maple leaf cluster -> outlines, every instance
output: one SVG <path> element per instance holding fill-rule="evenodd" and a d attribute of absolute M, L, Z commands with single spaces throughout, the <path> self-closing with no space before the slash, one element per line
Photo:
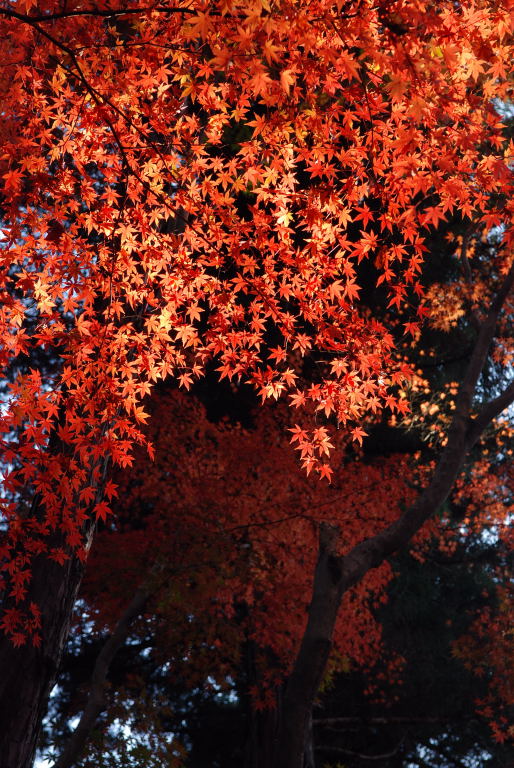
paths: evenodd
<path fill-rule="evenodd" d="M 17 573 L 10 597 L 23 602 L 31 557 L 46 551 L 58 562 L 88 549 L 87 520 L 106 518 L 109 508 L 103 489 L 107 462 L 129 466 L 134 443 L 143 442 L 144 400 L 156 383 L 171 376 L 187 389 L 213 365 L 221 377 L 252 382 L 264 400 L 288 394 L 295 405 L 309 407 L 349 428 L 357 443 L 363 438 L 362 419 L 386 407 L 404 413 L 408 405 L 394 390 L 411 372 L 396 362 L 393 334 L 362 303 L 362 268 L 368 267 L 394 315 L 409 308 L 423 318 L 421 279 L 428 230 L 457 211 L 479 230 L 495 227 L 502 233 L 497 259 L 505 259 L 512 241 L 512 154 L 494 101 L 509 98 L 512 81 L 512 16 L 507 8 L 487 0 L 460 3 L 401 0 L 392 3 L 268 0 L 181 0 L 172 6 L 100 2 L 90 9 L 74 1 L 63 11 L 57 2 L 16 0 L 0 10 L 3 69 L 0 74 L 2 152 L 0 156 L 2 235 L 0 258 L 0 363 L 10 382 L 2 407 L 0 426 L 5 474 L 2 514 L 8 528 L 0 552 L 8 578 Z M 321 428 L 295 435 L 306 467 L 328 477 L 329 440 Z M 297 360 L 311 355 L 319 367 L 318 381 L 304 383 Z M 43 376 L 29 361 L 42 352 L 53 362 Z M 21 621 L 14 612 L 6 627 L 16 633 Z M 415 335 L 418 321 L 410 319 L 408 329 Z M 64 539 L 50 544 L 57 530 Z"/>

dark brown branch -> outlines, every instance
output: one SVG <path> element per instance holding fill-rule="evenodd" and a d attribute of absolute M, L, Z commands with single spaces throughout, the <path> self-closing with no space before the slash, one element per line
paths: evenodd
<path fill-rule="evenodd" d="M 472 285 L 473 281 L 472 273 L 467 253 L 472 234 L 472 229 L 469 229 L 464 235 L 460 255 L 460 260 L 465 279 L 468 285 Z M 470 318 L 471 324 L 476 332 L 480 327 L 480 320 L 478 314 L 475 309 L 471 309 Z"/>
<path fill-rule="evenodd" d="M 382 753 L 377 755 L 370 755 L 339 747 L 333 746 L 326 746 L 320 745 L 315 748 L 318 751 L 337 753 L 359 758 L 365 760 L 371 761 L 388 759 L 396 755 L 402 744 L 403 739 L 394 749 L 386 753 Z"/>
<path fill-rule="evenodd" d="M 155 12 L 166 14 L 169 13 L 196 13 L 195 9 L 191 8 L 172 6 L 168 7 L 162 6 L 147 6 L 129 9 L 117 9 L 109 10 L 93 9 L 65 11 L 46 14 L 32 15 L 20 13 L 11 9 L 0 8 L 0 16 L 15 19 L 23 22 L 30 23 L 48 22 L 73 17 L 98 17 L 109 18 Z"/>
<path fill-rule="evenodd" d="M 477 718 L 454 718 L 428 717 L 398 716 L 364 718 L 362 717 L 342 717 L 314 718 L 313 725 L 321 727 L 339 725 L 353 725 L 357 724 L 366 726 L 401 724 L 423 724 L 427 723 L 431 724 L 446 723 L 454 720 L 459 722 L 476 719 Z"/>
<path fill-rule="evenodd" d="M 456 411 L 462 410 L 462 417 L 468 418 L 472 399 L 475 391 L 476 385 L 485 363 L 490 346 L 494 337 L 498 317 L 505 301 L 511 290 L 514 283 L 514 263 L 506 276 L 499 290 L 481 327 L 470 361 L 467 372 L 461 385 L 456 403 Z"/>
<path fill-rule="evenodd" d="M 378 755 L 370 755 L 334 746 L 325 746 L 321 745 L 315 749 L 319 751 L 337 753 L 357 757 L 364 760 L 368 760 L 372 761 L 377 760 L 387 759 L 396 755 L 402 744 L 403 739 L 392 752 L 383 753 Z M 439 744 L 438 744 L 430 748 L 436 753 L 439 753 L 448 760 L 449 760 L 458 768 L 465 768 L 464 764 L 458 759 L 447 751 Z M 409 755 L 409 762 L 412 762 L 413 758 Z M 415 761 L 419 765 L 423 765 L 416 761 Z"/>
<path fill-rule="evenodd" d="M 499 406 L 506 407 L 514 398 L 514 384 L 484 408 L 477 421 L 470 417 L 473 397 L 495 333 L 498 319 L 504 303 L 514 283 L 514 263 L 498 292 L 482 325 L 456 400 L 454 416 L 448 434 L 447 444 L 439 460 L 431 481 L 414 503 L 400 518 L 374 536 L 361 542 L 344 556 L 337 555 L 339 533 L 336 528 L 324 525 L 320 527 L 319 557 L 314 576 L 313 591 L 306 628 L 298 655 L 287 683 L 275 763 L 276 768 L 302 768 L 303 745 L 309 716 L 329 655 L 334 627 L 343 594 L 354 585 L 370 570 L 380 565 L 387 558 L 406 545 L 427 520 L 438 510 L 448 496 L 470 448 L 487 424 L 486 417 L 498 415 Z"/>
<path fill-rule="evenodd" d="M 500 395 L 485 405 L 478 415 L 471 423 L 468 432 L 467 440 L 471 448 L 475 444 L 489 424 L 507 408 L 514 400 L 514 382 L 513 380 Z"/>
<path fill-rule="evenodd" d="M 151 594 L 152 590 L 149 584 L 144 584 L 137 591 L 122 615 L 113 633 L 108 639 L 97 657 L 91 681 L 90 690 L 86 706 L 78 724 L 66 745 L 61 755 L 54 764 L 54 768 L 71 768 L 79 758 L 98 716 L 105 707 L 105 691 L 109 669 L 115 655 L 126 640 L 132 623 L 142 611 Z"/>
<path fill-rule="evenodd" d="M 69 622 L 83 572 L 83 563 L 75 556 L 70 557 L 62 566 L 52 561 L 44 554 L 37 555 L 32 564 L 31 582 L 27 599 L 36 604 L 41 611 L 42 621 L 41 633 L 42 643 L 38 649 L 29 642 L 20 647 L 14 647 L 11 638 L 4 634 L 0 636 L 0 657 L 2 661 L 2 673 L 0 677 L 0 765 L 4 768 L 29 768 L 33 765 L 37 739 L 51 689 L 54 685 L 68 634 Z M 56 532 L 51 545 L 66 546 L 64 533 Z M 88 539 L 94 529 L 94 520 L 89 519 L 84 534 Z M 4 609 L 10 606 L 5 604 Z"/>
<path fill-rule="evenodd" d="M 45 14 L 33 15 L 24 14 L 8 9 L 0 9 L 0 15 L 2 15 L 22 21 L 49 22 L 74 17 L 89 17 L 112 18 L 123 16 L 148 13 L 171 14 L 177 13 L 178 14 L 185 13 L 196 14 L 198 9 L 193 7 L 167 6 L 156 5 L 154 6 L 146 6 L 128 9 L 121 9 L 103 10 L 94 8 L 81 10 L 65 11 Z M 337 20 L 356 18 L 359 13 L 346 14 L 342 13 L 338 13 Z M 222 17 L 222 13 L 214 9 L 209 9 L 209 14 L 212 16 Z M 230 14 L 230 18 L 246 19 L 245 14 L 238 13 L 236 14 Z"/>
<path fill-rule="evenodd" d="M 360 543 L 341 560 L 341 567 L 344 572 L 343 581 L 343 591 L 357 583 L 367 571 L 381 564 L 384 560 L 410 541 L 412 537 L 445 501 L 461 468 L 468 451 L 489 423 L 479 417 L 480 433 L 474 426 L 476 420 L 470 418 L 471 406 L 477 383 L 483 368 L 495 332 L 497 320 L 503 305 L 514 283 L 514 263 L 492 303 L 489 313 L 483 323 L 455 404 L 455 413 L 449 430 L 447 444 L 438 463 L 431 481 L 411 507 L 396 521 L 375 536 Z M 497 407 L 501 404 L 506 408 L 514 398 L 514 387 L 510 386 L 506 391 L 512 396 L 510 400 L 503 395 L 490 402 L 481 413 L 494 416 L 498 415 Z"/>

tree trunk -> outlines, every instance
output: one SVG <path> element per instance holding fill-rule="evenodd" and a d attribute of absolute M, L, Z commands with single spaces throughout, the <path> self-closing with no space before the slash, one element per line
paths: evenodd
<path fill-rule="evenodd" d="M 40 607 L 42 623 L 41 632 L 42 642 L 39 648 L 33 647 L 29 641 L 17 649 L 5 635 L 0 637 L 0 768 L 32 768 L 37 742 L 49 695 L 55 682 L 63 651 L 67 639 L 73 608 L 85 565 L 73 556 L 61 566 L 40 554 L 34 559 L 27 601 L 34 602 Z"/>
<path fill-rule="evenodd" d="M 11 640 L 0 629 L 0 768 L 32 768 L 43 718 L 46 713 L 49 695 L 55 683 L 68 636 L 75 603 L 85 568 L 85 561 L 79 560 L 67 544 L 65 531 L 57 529 L 45 540 L 47 551 L 56 548 L 68 553 L 70 558 L 61 565 L 52 560 L 44 553 L 35 556 L 30 563 L 31 577 L 22 608 L 34 603 L 41 611 L 41 647 L 35 648 L 29 640 L 22 646 L 15 648 Z M 58 437 L 58 428 L 66 425 L 66 408 L 64 398 L 60 405 L 55 427 L 49 436 L 48 453 L 65 454 L 70 450 Z M 82 542 L 85 552 L 89 551 L 96 528 L 96 518 L 90 514 L 81 526 Z M 44 519 L 44 506 L 37 492 L 33 498 L 30 513 L 37 522 Z M 90 482 L 96 485 L 96 502 L 100 500 L 108 461 L 104 459 L 99 479 Z M 1 594 L 0 613 L 14 605 L 13 598 Z M 68 393 L 64 384 L 61 390 L 63 397 Z"/>
<path fill-rule="evenodd" d="M 313 725 L 312 713 L 309 717 L 308 722 L 306 733 L 305 741 L 304 758 L 304 768 L 315 768 L 314 744 Z"/>
<path fill-rule="evenodd" d="M 278 725 L 281 709 L 281 688 L 276 688 L 275 693 L 275 707 L 260 709 L 256 708 L 250 692 L 252 688 L 258 686 L 260 681 L 256 664 L 256 657 L 259 651 L 268 656 L 271 665 L 276 663 L 276 656 L 268 649 L 258 648 L 254 640 L 247 639 L 245 650 L 245 655 L 247 682 L 244 699 L 246 707 L 247 728 L 243 768 L 270 768 L 273 764 L 273 757 L 277 736 Z M 248 609 L 244 608 L 245 615 Z"/>
<path fill-rule="evenodd" d="M 304 768 L 306 754 L 309 750 L 312 705 L 322 679 L 332 644 L 332 633 L 341 599 L 341 572 L 338 564 L 337 549 L 339 531 L 338 527 L 322 524 L 320 528 L 319 541 L 319 554 L 314 576 L 313 593 L 307 625 L 295 664 L 286 686 L 280 717 L 280 727 L 274 763 L 274 768 Z"/>
<path fill-rule="evenodd" d="M 273 758 L 277 729 L 277 716 L 279 712 L 279 706 L 275 709 L 266 709 L 259 711 L 252 711 L 250 715 L 250 724 L 248 737 L 247 741 L 244 768 L 270 768 L 273 764 Z"/>

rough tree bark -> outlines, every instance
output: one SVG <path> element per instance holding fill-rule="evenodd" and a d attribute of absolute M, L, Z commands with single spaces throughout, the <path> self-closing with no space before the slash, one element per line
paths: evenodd
<path fill-rule="evenodd" d="M 339 531 L 336 527 L 321 525 L 319 537 L 319 554 L 314 576 L 313 593 L 309 613 L 309 618 L 295 665 L 287 683 L 281 709 L 280 728 L 274 765 L 278 768 L 303 768 L 308 729 L 314 699 L 321 682 L 330 651 L 332 634 L 341 598 L 341 574 L 337 554 L 337 544 Z"/>
<path fill-rule="evenodd" d="M 5 635 L 0 636 L 1 673 L 0 678 L 0 768 L 32 768 L 37 742 L 49 695 L 55 682 L 63 651 L 67 638 L 73 609 L 83 572 L 83 564 L 74 556 L 62 566 L 40 554 L 34 561 L 28 600 L 33 601 L 38 605 L 42 612 L 41 645 L 38 649 L 28 643 L 16 649 Z"/>
<path fill-rule="evenodd" d="M 393 523 L 372 537 L 361 542 L 344 556 L 338 554 L 339 530 L 335 527 L 321 524 L 319 534 L 319 554 L 314 576 L 312 596 L 305 633 L 285 690 L 273 768 L 304 768 L 304 754 L 313 703 L 324 673 L 331 647 L 334 628 L 343 595 L 370 570 L 378 566 L 386 559 L 405 546 L 428 519 L 437 512 L 449 494 L 468 453 L 489 423 L 514 401 L 514 381 L 500 395 L 486 404 L 474 419 L 471 415 L 472 400 L 494 336 L 499 315 L 514 283 L 514 263 L 502 284 L 480 329 L 456 402 L 454 417 L 449 429 L 446 447 L 442 453 L 430 482 L 410 508 Z"/>

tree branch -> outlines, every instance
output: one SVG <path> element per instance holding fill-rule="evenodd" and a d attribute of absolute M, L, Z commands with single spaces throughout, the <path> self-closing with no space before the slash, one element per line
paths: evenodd
<path fill-rule="evenodd" d="M 156 12 L 165 14 L 170 13 L 196 13 L 195 8 L 190 8 L 174 6 L 166 7 L 165 6 L 146 6 L 128 9 L 122 9 L 103 10 L 94 8 L 82 10 L 63 11 L 54 13 L 34 15 L 22 14 L 12 9 L 0 8 L 0 16 L 15 19 L 26 23 L 43 22 L 47 22 L 74 17 L 95 17 L 112 18 L 122 16 Z"/>
<path fill-rule="evenodd" d="M 91 681 L 90 690 L 86 706 L 78 724 L 60 756 L 54 764 L 54 768 L 71 768 L 79 758 L 98 716 L 105 707 L 105 692 L 107 677 L 112 660 L 127 638 L 132 622 L 141 612 L 152 593 L 152 589 L 149 584 L 143 584 L 138 589 L 122 615 L 113 633 L 108 639 L 97 657 Z"/>
<path fill-rule="evenodd" d="M 470 227 L 467 232 L 464 233 L 460 254 L 460 259 L 463 272 L 466 282 L 471 286 L 473 282 L 472 272 L 467 254 L 468 248 L 473 232 L 473 227 Z M 480 330 L 480 320 L 478 314 L 475 309 L 472 308 L 470 314 L 470 322 L 475 331 Z"/>
<path fill-rule="evenodd" d="M 370 755 L 339 747 L 333 746 L 326 746 L 320 745 L 315 748 L 318 751 L 337 753 L 359 758 L 365 760 L 371 761 L 388 759 L 395 756 L 402 745 L 403 738 L 396 747 L 391 751 L 376 755 Z"/>
<path fill-rule="evenodd" d="M 396 521 L 372 537 L 361 542 L 345 555 L 337 555 L 338 529 L 321 524 L 319 557 L 314 576 L 313 592 L 306 628 L 296 660 L 286 686 L 281 728 L 275 762 L 275 768 L 301 768 L 302 752 L 298 743 L 299 738 L 305 739 L 308 720 L 329 654 L 333 632 L 343 594 L 362 579 L 364 575 L 409 542 L 414 535 L 445 501 L 471 447 L 488 423 L 487 419 L 495 416 L 509 403 L 514 392 L 514 384 L 510 385 L 504 393 L 484 407 L 478 419 L 471 419 L 471 407 L 477 384 L 495 334 L 498 317 L 514 283 L 514 262 L 490 306 L 488 314 L 483 322 L 456 400 L 454 416 L 448 434 L 447 444 L 438 462 L 430 483 L 420 494 L 412 506 Z"/>
<path fill-rule="evenodd" d="M 467 437 L 467 441 L 470 447 L 474 445 L 488 425 L 508 407 L 514 402 L 514 381 L 512 381 L 500 395 L 485 405 L 476 418 L 470 422 Z"/>
<path fill-rule="evenodd" d="M 465 718 L 459 717 L 460 718 L 422 717 L 405 716 L 373 717 L 369 718 L 359 717 L 342 717 L 313 718 L 313 725 L 319 727 L 339 725 L 353 725 L 357 724 L 366 726 L 401 724 L 430 724 L 447 723 L 451 721 L 456 721 L 460 722 L 477 719 L 470 717 Z"/>
<path fill-rule="evenodd" d="M 388 557 L 409 541 L 412 537 L 445 501 L 461 468 L 468 451 L 489 423 L 485 417 L 493 418 L 511 402 L 514 394 L 514 385 L 510 385 L 504 393 L 484 407 L 478 421 L 471 419 L 470 414 L 473 397 L 494 336 L 497 321 L 503 305 L 514 283 L 514 263 L 503 282 L 482 325 L 456 400 L 454 416 L 448 434 L 448 441 L 435 470 L 431 481 L 411 507 L 396 521 L 375 536 L 360 543 L 341 559 L 341 568 L 343 572 L 343 592 L 361 579 L 367 571 L 379 565 Z"/>

